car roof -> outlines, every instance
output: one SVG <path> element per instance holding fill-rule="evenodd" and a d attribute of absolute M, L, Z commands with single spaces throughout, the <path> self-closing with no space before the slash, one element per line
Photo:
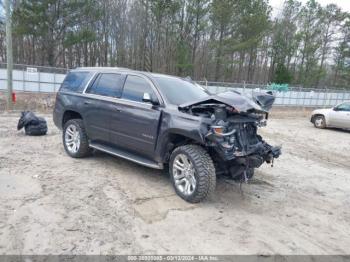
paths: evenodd
<path fill-rule="evenodd" d="M 127 68 L 121 67 L 77 67 L 77 68 L 70 70 L 73 71 L 103 71 L 120 70 L 132 70 Z"/>
<path fill-rule="evenodd" d="M 78 67 L 69 71 L 73 72 L 75 71 L 79 71 L 106 72 L 124 72 L 122 73 L 132 72 L 142 74 L 147 76 L 151 78 L 170 78 L 181 79 L 183 78 L 171 75 L 150 72 L 144 71 L 140 71 L 122 67 Z"/>

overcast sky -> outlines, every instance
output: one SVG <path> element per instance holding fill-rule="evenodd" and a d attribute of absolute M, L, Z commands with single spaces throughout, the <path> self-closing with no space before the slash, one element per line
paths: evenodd
<path fill-rule="evenodd" d="M 339 6 L 342 10 L 350 12 L 350 0 L 318 0 L 318 2 L 323 6 L 327 6 L 325 5 L 333 3 Z M 273 12 L 275 16 L 279 11 L 282 8 L 284 0 L 270 0 L 270 5 L 274 8 Z M 307 2 L 307 0 L 298 0 L 303 3 L 303 4 Z"/>

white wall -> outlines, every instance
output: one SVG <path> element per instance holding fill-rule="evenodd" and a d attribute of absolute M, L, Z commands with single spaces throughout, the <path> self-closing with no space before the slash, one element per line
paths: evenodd
<path fill-rule="evenodd" d="M 59 88 L 65 77 L 65 74 L 45 73 L 39 72 L 33 73 L 29 73 L 25 71 L 19 70 L 13 70 L 13 91 L 21 91 L 44 92 L 56 92 Z M 0 69 L 0 89 L 6 89 L 7 87 L 6 81 L 7 77 L 7 73 L 6 69 Z"/>
<path fill-rule="evenodd" d="M 292 91 L 288 91 L 286 92 L 276 92 L 276 98 L 275 105 L 298 106 L 333 106 L 344 101 L 350 100 L 350 92 L 328 92 Z M 43 92 L 57 92 L 65 77 L 65 74 L 45 73 L 31 73 L 19 70 L 13 70 L 13 90 L 16 91 Z M 208 86 L 207 88 L 213 93 L 217 93 L 232 89 L 248 96 L 250 96 L 255 89 L 248 88 L 244 89 L 239 87 Z M 6 85 L 7 74 L 6 69 L 0 69 L 0 89 L 6 90 L 7 86 Z"/>

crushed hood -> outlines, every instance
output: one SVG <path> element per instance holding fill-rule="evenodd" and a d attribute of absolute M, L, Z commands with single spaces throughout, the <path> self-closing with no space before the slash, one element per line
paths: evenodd
<path fill-rule="evenodd" d="M 251 99 L 245 96 L 244 96 L 237 92 L 229 91 L 213 95 L 190 102 L 179 105 L 179 109 L 184 109 L 203 104 L 218 103 L 222 103 L 231 106 L 240 112 L 256 111 L 265 112 L 269 111 L 275 99 L 274 95 L 267 93 L 259 93 L 253 94 L 253 98 Z"/>

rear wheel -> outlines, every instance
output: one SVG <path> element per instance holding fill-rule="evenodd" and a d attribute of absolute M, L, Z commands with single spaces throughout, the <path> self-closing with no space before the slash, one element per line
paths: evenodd
<path fill-rule="evenodd" d="M 324 116 L 320 115 L 316 116 L 314 118 L 314 126 L 317 128 L 325 128 L 326 126 L 326 124 Z"/>
<path fill-rule="evenodd" d="M 88 139 L 83 123 L 84 122 L 80 119 L 71 119 L 65 123 L 63 131 L 63 141 L 64 147 L 68 155 L 74 158 L 80 158 L 85 157 L 91 154 L 92 150 L 89 146 Z"/>
<path fill-rule="evenodd" d="M 173 185 L 177 194 L 185 200 L 191 203 L 196 203 L 201 201 L 208 197 L 215 189 L 216 181 L 216 176 L 213 162 L 207 151 L 203 148 L 197 145 L 187 145 L 178 147 L 174 150 L 170 158 L 169 169 Z"/>

